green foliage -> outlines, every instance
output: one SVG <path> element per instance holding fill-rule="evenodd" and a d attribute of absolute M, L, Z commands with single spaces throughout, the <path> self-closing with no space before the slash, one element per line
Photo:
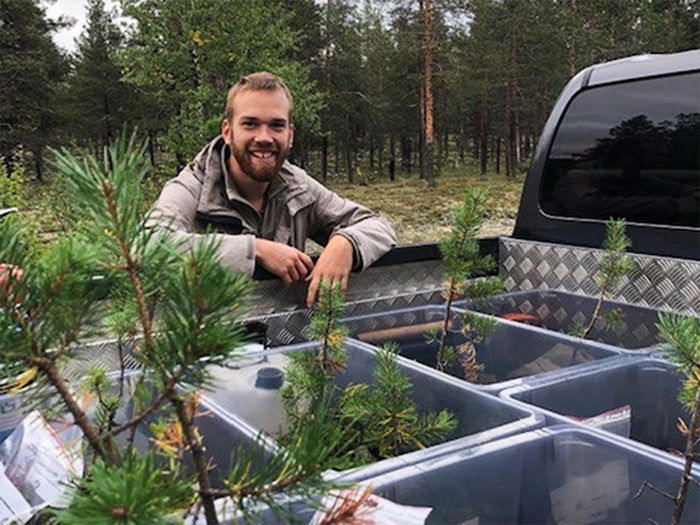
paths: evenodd
<path fill-rule="evenodd" d="M 119 57 L 126 82 L 134 84 L 144 91 L 149 111 L 157 114 L 170 151 L 183 160 L 191 158 L 210 140 L 219 133 L 227 90 L 242 76 L 262 69 L 283 76 L 295 98 L 295 119 L 301 127 L 311 130 L 315 125 L 321 99 L 309 78 L 307 68 L 289 59 L 299 39 L 298 33 L 288 30 L 289 14 L 274 3 L 252 0 L 233 0 L 225 2 L 206 0 L 198 1 L 195 10 L 189 0 L 121 0 L 125 15 L 134 20 L 130 44 Z"/>
<path fill-rule="evenodd" d="M 136 94 L 132 86 L 123 82 L 121 70 L 115 59 L 121 50 L 123 37 L 113 18 L 113 14 L 107 11 L 103 0 L 89 0 L 86 9 L 86 25 L 78 40 L 77 49 L 75 53 L 73 71 L 60 95 L 60 110 L 65 123 L 67 137 L 77 141 L 82 144 L 88 144 L 97 148 L 107 146 L 116 136 L 121 127 L 135 115 L 137 105 Z"/>
<path fill-rule="evenodd" d="M 289 497 L 300 497 L 310 503 L 315 498 L 344 484 L 324 478 L 323 474 L 327 469 L 342 467 L 354 437 L 354 430 L 337 424 L 333 402 L 330 397 L 325 397 L 312 413 L 306 415 L 303 424 L 293 426 L 292 431 L 282 438 L 283 448 L 277 448 L 268 456 L 264 449 L 265 437 L 261 433 L 252 447 L 239 448 L 232 457 L 232 470 L 225 482 L 226 490 L 235 508 L 250 522 L 256 523 L 255 508 L 261 502 L 268 506 L 285 521 L 295 521 L 291 511 L 277 498 L 282 491 Z"/>
<path fill-rule="evenodd" d="M 22 207 L 22 194 L 21 190 L 23 185 L 25 175 L 24 170 L 24 157 L 22 149 L 21 148 L 6 157 L 4 162 L 0 161 L 0 208 Z"/>
<path fill-rule="evenodd" d="M 174 512 L 188 508 L 194 500 L 194 494 L 191 483 L 178 472 L 166 470 L 156 464 L 152 454 L 140 457 L 135 453 L 129 453 L 118 468 L 98 459 L 92 464 L 89 477 L 77 481 L 78 486 L 71 504 L 67 509 L 55 511 L 55 515 L 59 522 L 65 525 L 162 525 L 176 522 L 170 517 Z"/>
<path fill-rule="evenodd" d="M 384 458 L 393 457 L 403 453 L 424 448 L 442 441 L 456 428 L 457 423 L 453 415 L 447 410 L 419 415 L 417 406 L 411 397 L 412 384 L 397 364 L 397 348 L 387 345 L 377 352 L 373 387 L 362 385 L 345 393 L 342 405 L 342 417 L 345 424 L 354 425 L 359 428 L 362 439 L 362 446 L 367 448 L 374 457 Z"/>
<path fill-rule="evenodd" d="M 620 309 L 611 309 L 602 314 L 601 310 L 604 299 L 613 297 L 622 279 L 634 269 L 634 262 L 626 253 L 631 243 L 625 232 L 627 222 L 623 219 L 610 219 L 606 224 L 606 236 L 603 243 L 603 256 L 597 267 L 596 279 L 599 289 L 598 300 L 591 318 L 587 324 L 577 323 L 572 329 L 571 334 L 586 339 L 598 322 L 602 323 L 602 330 L 607 331 L 623 326 L 624 320 Z"/>
<path fill-rule="evenodd" d="M 602 259 L 597 268 L 598 272 L 596 277 L 600 290 L 609 297 L 613 294 L 623 277 L 630 273 L 634 268 L 632 259 L 626 255 L 627 249 L 632 245 L 625 232 L 626 228 L 626 221 L 622 219 L 612 219 L 606 223 L 606 237 L 603 244 L 604 253 Z"/>
<path fill-rule="evenodd" d="M 692 412 L 698 393 L 698 387 L 700 383 L 700 321 L 694 318 L 662 313 L 659 317 L 658 329 L 661 340 L 667 344 L 662 347 L 666 357 L 673 362 L 679 365 L 681 374 L 686 378 L 678 397 L 688 410 Z"/>
<path fill-rule="evenodd" d="M 438 337 L 437 368 L 443 370 L 458 360 L 461 365 L 466 379 L 475 383 L 482 368 L 476 361 L 476 346 L 493 327 L 493 323 L 484 318 L 467 313 L 464 317 L 462 331 L 465 342 L 456 348 L 447 344 L 450 333 L 451 307 L 454 300 L 461 296 L 473 303 L 485 302 L 495 294 L 503 291 L 502 281 L 497 278 L 486 278 L 469 283 L 465 281 L 495 270 L 496 264 L 491 256 L 481 256 L 477 236 L 483 221 L 486 192 L 474 190 L 467 193 L 463 202 L 453 212 L 451 235 L 441 243 L 440 248 L 443 258 L 443 269 L 447 280 L 445 295 L 446 303 L 443 327 Z M 429 341 L 435 337 L 429 334 Z"/>
<path fill-rule="evenodd" d="M 87 217 L 84 230 L 57 243 L 40 255 L 25 250 L 16 220 L 0 222 L 0 260 L 24 271 L 23 275 L 12 273 L 0 293 L 2 324 L 0 335 L 2 373 L 14 380 L 20 373 L 33 382 L 32 401 L 63 405 L 61 413 L 69 412 L 87 440 L 92 458 L 90 475 L 83 481 L 71 506 L 58 515 L 67 523 L 88 523 L 83 518 L 91 514 L 98 523 L 163 523 L 164 515 L 193 503 L 192 481 L 179 478 L 176 470 L 185 453 L 192 456 L 199 487 L 198 493 L 209 525 L 217 522 L 206 456 L 196 426 L 198 396 L 193 392 L 208 385 L 207 367 L 234 357 L 244 338 L 240 320 L 250 284 L 248 279 L 224 269 L 219 263 L 218 242 L 206 238 L 187 246 L 177 246 L 166 236 L 144 231 L 141 204 L 140 184 L 144 176 L 143 151 L 133 135 L 105 149 L 102 160 L 86 154 L 79 158 L 66 151 L 56 154 L 56 166 L 67 179 L 73 200 Z M 124 419 L 124 369 L 119 380 L 111 379 L 103 370 L 91 369 L 82 383 L 81 393 L 95 401 L 89 411 L 81 407 L 74 392 L 61 375 L 63 361 L 81 358 L 82 342 L 98 325 L 96 301 L 111 289 L 115 297 L 105 325 L 115 331 L 119 344 L 120 358 L 124 367 L 124 341 L 140 332 L 138 351 L 130 355 L 143 369 L 129 396 L 135 401 Z M 153 425 L 154 443 L 168 458 L 169 470 L 154 467 L 151 456 L 139 460 L 132 452 L 134 430 L 158 411 L 160 424 Z M 308 470 L 297 471 L 288 486 L 303 482 Z M 272 492 L 272 487 L 265 487 L 250 496 L 251 502 Z M 313 444 L 298 442 L 298 448 L 307 447 L 311 458 Z M 153 309 L 158 310 L 158 331 L 153 318 Z M 103 278 L 98 285 L 92 278 L 99 272 Z M 127 439 L 114 439 L 128 431 Z M 149 484 L 150 490 L 140 490 L 143 484 Z"/>
<path fill-rule="evenodd" d="M 318 304 L 311 323 L 313 337 L 320 342 L 319 351 L 294 352 L 289 355 L 290 361 L 285 371 L 287 383 L 281 394 L 282 404 L 293 435 L 321 413 L 327 427 L 325 431 L 330 434 L 325 441 L 336 444 L 334 454 L 328 458 L 330 468 L 345 469 L 426 447 L 442 440 L 457 426 L 454 417 L 447 411 L 420 415 L 417 407 L 411 398 L 411 383 L 398 366 L 396 349 L 390 347 L 381 350 L 377 353 L 373 385 L 361 384 L 349 386 L 341 390 L 334 382 L 336 375 L 343 371 L 347 356 L 342 346 L 347 330 L 338 322 L 344 311 L 344 304 L 339 284 L 332 287 L 321 285 Z M 334 439 L 334 428 L 347 429 L 343 440 Z M 289 436 L 282 438 L 285 443 L 289 441 Z M 345 444 L 338 449 L 338 442 Z"/>
<path fill-rule="evenodd" d="M 468 279 L 492 271 L 497 265 L 491 256 L 484 257 L 479 255 L 479 245 L 477 237 L 480 228 L 483 222 L 486 193 L 478 190 L 473 190 L 466 193 L 463 203 L 454 209 L 452 220 L 452 228 L 450 236 L 441 243 L 440 250 L 443 256 L 443 266 L 445 277 L 458 283 Z"/>
<path fill-rule="evenodd" d="M 56 125 L 54 96 L 58 85 L 67 71 L 67 61 L 51 38 L 51 33 L 64 23 L 46 19 L 45 7 L 35 0 L 1 0 L 0 5 L 0 50 L 0 69 L 3 73 L 3 81 L 0 86 L 0 155 L 5 160 L 20 146 L 33 153 L 37 165 L 41 166 L 41 150 L 52 137 Z"/>
<path fill-rule="evenodd" d="M 681 417 L 677 422 L 677 427 L 685 439 L 685 449 L 682 455 L 685 461 L 684 469 L 681 475 L 678 490 L 674 496 L 666 496 L 674 503 L 674 507 L 671 521 L 673 525 L 680 523 L 684 511 L 688 489 L 693 481 L 691 473 L 693 464 L 697 459 L 695 450 L 699 443 L 697 438 L 700 426 L 700 322 L 697 318 L 685 317 L 674 314 L 660 313 L 658 325 L 660 340 L 667 344 L 662 347 L 668 359 L 678 364 L 680 373 L 684 378 L 679 394 L 679 400 L 686 408 L 690 415 L 690 422 L 686 423 Z"/>

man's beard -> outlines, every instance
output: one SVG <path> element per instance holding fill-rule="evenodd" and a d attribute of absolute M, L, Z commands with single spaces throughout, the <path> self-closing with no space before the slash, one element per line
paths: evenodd
<path fill-rule="evenodd" d="M 271 153 L 273 157 L 273 161 L 269 161 L 264 163 L 256 162 L 256 160 L 250 152 L 253 148 L 247 145 L 243 148 L 237 147 L 233 137 L 233 133 L 231 133 L 231 151 L 241 170 L 251 178 L 259 182 L 269 182 L 275 178 L 280 171 L 289 153 L 289 147 L 282 147 L 277 143 L 272 147 L 268 149 L 261 148 L 256 151 L 266 153 Z"/>

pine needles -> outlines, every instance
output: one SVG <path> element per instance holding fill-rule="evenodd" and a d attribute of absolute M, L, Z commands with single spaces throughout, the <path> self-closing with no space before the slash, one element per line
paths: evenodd
<path fill-rule="evenodd" d="M 290 440 L 288 450 L 273 452 L 265 471 L 275 478 L 256 477 L 245 462 L 234 466 L 228 490 L 214 489 L 210 479 L 211 465 L 197 427 L 199 390 L 209 384 L 208 367 L 233 358 L 245 339 L 241 321 L 251 284 L 248 279 L 224 269 L 219 263 L 218 244 L 206 236 L 186 247 L 144 228 L 145 219 L 140 216 L 141 184 L 146 168 L 142 161 L 144 147 L 137 147 L 135 135 L 121 138 L 98 159 L 91 155 L 76 156 L 66 151 L 55 153 L 57 167 L 71 188 L 75 204 L 89 218 L 84 229 L 52 247 L 42 258 L 35 258 L 23 246 L 21 233 L 10 220 L 0 223 L 0 260 L 24 271 L 10 273 L 0 293 L 0 365 L 9 378 L 32 381 L 30 397 L 71 415 L 89 444 L 89 467 L 84 478 L 75 481 L 77 488 L 70 506 L 54 515 L 63 524 L 113 523 L 132 524 L 169 523 L 172 514 L 202 508 L 208 525 L 219 523 L 214 501 L 228 497 L 247 509 L 249 504 L 274 501 L 273 495 L 287 490 L 293 493 L 325 493 L 331 485 L 320 476 L 330 449 L 337 453 L 342 440 L 331 426 L 311 423 L 324 420 L 317 410 Z M 82 356 L 82 341 L 93 334 L 99 322 L 97 301 L 107 293 L 113 302 L 105 323 L 117 337 L 122 370 L 118 377 L 96 369 L 90 371 L 77 392 L 62 374 L 62 363 Z M 342 365 L 337 356 L 340 342 L 328 329 L 320 369 L 328 375 Z M 154 452 L 139 457 L 133 446 L 136 429 L 150 428 Z M 138 378 L 125 375 L 127 343 L 137 342 L 129 357 L 141 368 Z M 187 455 L 194 465 L 194 477 L 184 475 L 179 468 Z M 263 455 L 260 442 L 249 454 Z M 319 440 L 320 428 L 332 431 Z M 93 278 L 98 273 L 102 278 L 97 285 Z M 330 302 L 330 319 L 336 307 Z"/>
<path fill-rule="evenodd" d="M 327 434 L 333 434 L 332 427 L 349 429 L 343 440 L 344 445 L 329 459 L 334 469 L 345 469 L 419 449 L 443 441 L 456 427 L 456 419 L 447 411 L 421 415 L 411 396 L 411 383 L 398 365 L 396 348 L 386 347 L 377 352 L 373 384 L 352 384 L 341 390 L 335 381 L 336 376 L 344 371 L 348 357 L 342 346 L 346 330 L 338 321 L 345 311 L 340 286 L 329 287 L 324 284 L 320 288 L 319 304 L 312 320 L 312 333 L 319 344 L 319 351 L 309 351 L 290 354 L 290 363 L 286 371 L 288 385 L 281 392 L 286 417 L 294 431 L 308 424 L 309 418 L 314 417 L 319 406 L 328 407 L 333 415 L 328 421 Z M 326 442 L 334 442 L 332 438 Z"/>
<path fill-rule="evenodd" d="M 598 299 L 592 315 L 587 324 L 582 323 L 575 326 L 572 331 L 572 335 L 583 338 L 587 338 L 598 322 L 602 322 L 603 330 L 610 330 L 620 326 L 622 322 L 622 312 L 618 309 L 611 309 L 602 315 L 601 311 L 604 299 L 611 298 L 617 289 L 621 280 L 633 270 L 633 261 L 626 254 L 631 243 L 625 232 L 627 222 L 623 219 L 610 219 L 606 225 L 606 237 L 603 243 L 603 256 L 597 268 L 596 280 L 599 288 Z"/>
<path fill-rule="evenodd" d="M 660 314 L 658 326 L 661 341 L 668 344 L 662 347 L 667 358 L 671 361 L 679 365 L 679 370 L 684 379 L 678 400 L 686 407 L 690 415 L 689 425 L 680 417 L 677 426 L 678 430 L 685 437 L 686 443 L 682 456 L 684 460 L 684 467 L 676 494 L 672 495 L 645 482 L 635 497 L 639 497 L 646 487 L 672 501 L 674 506 L 671 521 L 671 525 L 678 525 L 681 521 L 689 488 L 693 483 L 696 488 L 700 488 L 697 481 L 693 479 L 691 473 L 696 454 L 695 450 L 700 442 L 700 321 L 691 317 L 684 317 L 673 314 Z"/>
<path fill-rule="evenodd" d="M 492 271 L 497 265 L 491 256 L 480 256 L 477 235 L 483 221 L 486 193 L 479 191 L 471 191 L 466 194 L 464 202 L 454 210 L 451 235 L 442 242 L 440 247 L 443 257 L 443 269 L 446 280 L 445 291 L 445 314 L 442 330 L 436 333 L 428 334 L 428 343 L 437 342 L 437 368 L 442 371 L 457 361 L 461 365 L 465 379 L 471 382 L 477 382 L 482 367 L 477 361 L 476 346 L 493 326 L 493 322 L 471 314 L 466 315 L 462 324 L 461 334 L 465 342 L 457 347 L 448 344 L 451 332 L 451 308 L 454 301 L 461 297 L 476 301 L 484 301 L 503 289 L 502 282 L 497 278 L 490 278 L 470 284 L 465 281 Z"/>

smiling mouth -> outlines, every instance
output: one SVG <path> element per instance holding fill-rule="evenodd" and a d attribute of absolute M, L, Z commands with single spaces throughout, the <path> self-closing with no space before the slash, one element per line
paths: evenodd
<path fill-rule="evenodd" d="M 274 157 L 277 153 L 273 151 L 249 151 L 250 155 L 256 158 L 261 159 L 268 159 Z"/>

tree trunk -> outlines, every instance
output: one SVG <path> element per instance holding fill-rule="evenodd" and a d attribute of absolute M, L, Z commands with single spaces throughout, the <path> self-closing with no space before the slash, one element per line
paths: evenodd
<path fill-rule="evenodd" d="M 334 155 L 335 173 L 338 174 L 340 173 L 340 166 L 339 168 L 340 159 L 339 144 L 338 146 L 337 141 L 334 145 Z"/>
<path fill-rule="evenodd" d="M 433 69 L 434 54 L 432 30 L 433 26 L 433 7 L 432 0 L 421 0 L 421 16 L 423 24 L 423 102 L 422 107 L 424 116 L 423 121 L 423 140 L 421 146 L 421 178 L 425 179 L 430 186 L 434 184 L 433 164 L 434 146 L 434 110 Z"/>
<path fill-rule="evenodd" d="M 496 173 L 499 174 L 501 173 L 500 167 L 501 155 L 501 138 L 500 136 L 496 138 L 496 152 L 495 156 L 496 162 Z"/>
<path fill-rule="evenodd" d="M 508 55 L 508 76 L 506 92 L 505 111 L 505 125 L 507 162 L 506 163 L 507 175 L 510 179 L 515 176 L 518 168 L 517 155 L 517 125 L 514 116 L 514 111 L 515 99 L 517 91 L 516 67 L 517 49 L 517 0 L 506 0 L 506 6 L 509 14 Z"/>
<path fill-rule="evenodd" d="M 411 159 L 412 153 L 411 148 L 410 137 L 402 136 L 400 141 L 401 143 L 401 147 L 402 167 L 405 173 L 408 174 L 411 172 Z"/>
<path fill-rule="evenodd" d="M 369 159 L 370 171 L 372 172 L 374 171 L 375 163 L 374 159 L 375 153 L 375 148 L 374 141 L 372 137 L 370 137 L 369 152 Z"/>
<path fill-rule="evenodd" d="M 36 175 L 36 179 L 39 181 L 43 181 L 43 147 L 40 145 L 33 149 L 34 158 L 34 162 Z"/>
<path fill-rule="evenodd" d="M 353 184 L 354 182 L 353 164 L 352 160 L 353 156 L 352 145 L 349 139 L 346 143 L 346 149 L 345 147 L 346 155 L 346 161 L 347 177 L 348 183 Z"/>
<path fill-rule="evenodd" d="M 152 167 L 156 167 L 155 156 L 155 146 L 156 136 L 155 132 L 149 130 L 148 135 L 148 150 L 150 162 Z"/>
<path fill-rule="evenodd" d="M 486 126 L 486 116 L 487 110 L 485 100 L 483 98 L 479 108 L 479 128 L 480 150 L 480 176 L 486 176 L 488 155 L 488 136 Z"/>
<path fill-rule="evenodd" d="M 328 165 L 328 140 L 327 135 L 324 134 L 322 141 L 322 160 L 321 158 L 322 164 L 322 180 L 324 184 L 327 183 Z"/>
<path fill-rule="evenodd" d="M 577 7 L 576 0 L 569 0 L 569 5 L 571 25 L 569 29 L 569 35 L 567 41 L 569 64 L 569 74 L 572 78 L 576 73 L 576 46 L 577 22 Z"/>

